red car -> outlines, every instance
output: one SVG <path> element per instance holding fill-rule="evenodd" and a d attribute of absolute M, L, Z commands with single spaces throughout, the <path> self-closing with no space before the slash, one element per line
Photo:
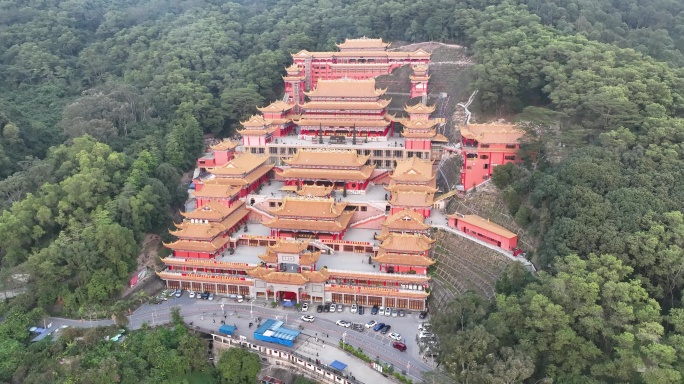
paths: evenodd
<path fill-rule="evenodd" d="M 405 351 L 407 348 L 405 344 L 400 342 L 393 342 L 392 346 L 397 349 L 401 351 Z"/>

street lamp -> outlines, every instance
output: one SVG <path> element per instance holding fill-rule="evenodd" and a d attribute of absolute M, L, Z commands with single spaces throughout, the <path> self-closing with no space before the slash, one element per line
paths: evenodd
<path fill-rule="evenodd" d="M 407 375 L 410 375 L 410 362 L 407 362 Z"/>
<path fill-rule="evenodd" d="M 345 332 L 347 331 L 343 332 L 342 336 L 343 346 L 343 350 L 345 347 L 345 340 L 347 333 Z"/>
<path fill-rule="evenodd" d="M 253 313 L 253 303 L 254 303 L 256 299 L 252 299 L 250 302 L 250 315 L 254 314 Z"/>

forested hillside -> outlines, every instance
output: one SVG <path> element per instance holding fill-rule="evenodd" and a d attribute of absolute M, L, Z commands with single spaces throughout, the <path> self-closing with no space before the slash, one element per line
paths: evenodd
<path fill-rule="evenodd" d="M 457 301 L 435 323 L 442 342 L 441 364 L 446 382 L 535 382 L 546 379 L 564 383 L 621 382 L 671 383 L 681 381 L 684 368 L 684 312 L 681 301 L 684 282 L 684 119 L 684 72 L 682 68 L 684 20 L 680 2 L 549 1 L 445 0 L 407 1 L 155 1 L 133 0 L 91 1 L 29 1 L 0 3 L 0 262 L 3 283 L 12 272 L 29 274 L 29 291 L 11 302 L 16 327 L 28 326 L 31 316 L 18 316 L 35 307 L 72 314 L 117 298 L 134 268 L 139 244 L 147 232 L 165 232 L 173 211 L 182 201 L 181 174 L 191 168 L 202 149 L 202 133 L 231 136 L 239 121 L 282 94 L 282 76 L 290 54 L 301 49 L 329 50 L 348 37 L 375 36 L 392 41 L 440 41 L 468 45 L 476 63 L 479 115 L 517 115 L 528 132 L 523 153 L 527 161 L 523 167 L 501 167 L 493 181 L 502 189 L 516 218 L 543 241 L 534 259 L 544 271 L 533 283 L 520 270 L 510 270 L 491 304 L 467 295 Z M 0 350 L 25 358 L 45 351 L 25 348 L 26 332 L 0 338 Z M 18 359 L 2 358 L 0 380 L 9 381 L 21 366 Z"/>

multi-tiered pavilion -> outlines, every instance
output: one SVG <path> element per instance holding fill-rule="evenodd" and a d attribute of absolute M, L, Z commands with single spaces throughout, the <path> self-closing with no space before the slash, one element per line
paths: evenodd
<path fill-rule="evenodd" d="M 294 186 L 297 192 L 306 186 L 321 186 L 344 191 L 349 193 L 364 192 L 368 186 L 370 177 L 376 166 L 368 164 L 370 156 L 359 155 L 356 151 L 346 150 L 322 149 L 320 150 L 300 150 L 291 158 L 283 161 L 290 167 L 280 170 L 276 169 L 276 174 L 284 179 L 285 186 Z M 320 192 L 313 192 L 313 196 L 322 196 L 331 193 L 323 188 Z M 308 195 L 311 188 L 305 188 Z"/>
<path fill-rule="evenodd" d="M 271 236 L 286 238 L 307 238 L 337 240 L 342 239 L 348 227 L 354 213 L 353 209 L 347 209 L 348 202 L 336 202 L 331 198 L 286 197 L 274 208 L 269 213 L 275 217 L 262 223 L 271 230 Z"/>
<path fill-rule="evenodd" d="M 391 181 L 386 189 L 392 193 L 389 201 L 391 205 L 391 213 L 393 214 L 405 209 L 409 209 L 419 213 L 424 217 L 429 217 L 434 199 L 434 195 L 437 190 L 436 185 L 436 178 L 433 167 L 433 161 L 426 159 L 422 159 L 414 157 L 398 162 L 390 177 Z"/>
<path fill-rule="evenodd" d="M 386 112 L 390 101 L 379 98 L 387 91 L 375 88 L 375 79 L 356 80 L 346 78 L 337 80 L 320 80 L 314 90 L 304 93 L 311 101 L 301 105 L 301 118 L 295 121 L 299 128 L 299 136 L 306 139 L 320 138 L 320 140 L 334 136 L 348 137 L 354 140 L 359 140 L 383 138 L 387 136 L 393 126 L 393 118 Z"/>

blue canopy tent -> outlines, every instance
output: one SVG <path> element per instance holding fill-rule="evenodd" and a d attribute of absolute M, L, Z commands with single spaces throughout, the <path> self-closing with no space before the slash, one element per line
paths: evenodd
<path fill-rule="evenodd" d="M 348 365 L 336 360 L 329 365 L 332 368 L 341 372 L 345 369 L 346 369 L 347 366 Z"/>
<path fill-rule="evenodd" d="M 219 332 L 228 335 L 232 335 L 235 330 L 238 329 L 234 326 L 230 325 L 223 325 L 219 328 Z"/>
<path fill-rule="evenodd" d="M 295 306 L 295 302 L 293 301 L 284 301 L 283 303 L 283 307 L 293 307 Z"/>
<path fill-rule="evenodd" d="M 254 336 L 257 340 L 280 344 L 285 346 L 292 347 L 296 338 L 301 332 L 297 330 L 289 329 L 283 326 L 283 321 L 268 319 L 254 332 Z"/>

